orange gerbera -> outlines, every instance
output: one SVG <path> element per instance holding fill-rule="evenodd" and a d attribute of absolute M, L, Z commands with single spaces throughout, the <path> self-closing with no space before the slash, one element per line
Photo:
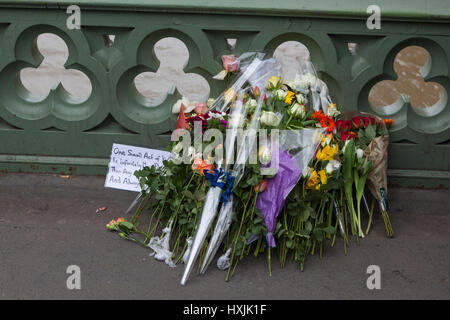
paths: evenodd
<path fill-rule="evenodd" d="M 202 175 L 204 175 L 204 171 L 205 169 L 211 172 L 215 171 L 214 170 L 214 166 L 199 158 L 195 158 L 193 163 L 192 165 L 192 169 L 195 171 L 200 171 L 198 172 Z"/>
<path fill-rule="evenodd" d="M 335 123 L 333 119 L 325 114 L 320 110 L 315 112 L 314 112 L 310 118 L 313 119 L 317 120 L 323 126 L 321 127 L 327 128 L 327 132 L 330 133 L 334 130 L 335 126 Z"/>
<path fill-rule="evenodd" d="M 325 116 L 322 112 L 321 110 L 315 112 L 311 115 L 311 119 L 314 119 L 319 120 L 324 116 Z"/>
<path fill-rule="evenodd" d="M 329 133 L 333 131 L 335 127 L 335 123 L 334 120 L 327 116 L 324 116 L 319 120 L 322 126 L 322 127 L 327 128 L 327 132 Z"/>

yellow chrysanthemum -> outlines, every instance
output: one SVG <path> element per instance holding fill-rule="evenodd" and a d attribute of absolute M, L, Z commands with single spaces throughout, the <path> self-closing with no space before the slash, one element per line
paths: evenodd
<path fill-rule="evenodd" d="M 295 93 L 291 91 L 288 91 L 285 98 L 285 103 L 289 104 L 290 105 L 295 96 Z"/>

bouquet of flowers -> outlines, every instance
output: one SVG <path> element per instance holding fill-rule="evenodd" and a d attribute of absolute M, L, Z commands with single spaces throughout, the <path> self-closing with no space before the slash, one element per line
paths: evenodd
<path fill-rule="evenodd" d="M 139 205 L 130 221 L 123 219 L 111 222 L 108 228 L 117 231 L 125 239 L 137 242 L 151 249 L 156 259 L 165 261 L 171 268 L 184 261 L 185 267 L 181 283 L 185 285 L 197 262 L 199 273 L 203 274 L 221 249 L 216 267 L 227 271 L 226 281 L 233 275 L 239 262 L 248 255 L 266 254 L 270 275 L 273 254 L 277 255 L 281 265 L 285 265 L 288 256 L 300 264 L 302 271 L 307 257 L 319 251 L 321 258 L 328 244 L 334 246 L 338 228 L 343 239 L 345 253 L 351 235 L 358 239 L 364 237 L 361 224 L 361 200 L 369 211 L 364 192 L 366 182 L 380 204 L 388 236 L 392 236 L 392 228 L 388 219 L 386 166 L 388 135 L 383 120 L 372 115 L 341 113 L 332 101 L 310 62 L 303 66 L 293 80 L 283 81 L 276 60 L 259 53 L 247 53 L 239 57 L 223 57 L 224 71 L 215 78 L 227 79 L 230 87 L 217 98 L 202 102 L 191 102 L 185 98 L 179 100 L 171 110 L 178 115 L 177 129 L 172 136 L 172 159 L 164 162 L 163 168 L 147 167 L 135 172 L 141 184 L 142 193 L 136 201 Z M 144 231 L 140 226 L 140 217 L 145 208 L 150 210 L 149 224 Z M 155 235 L 162 229 L 161 236 Z"/>

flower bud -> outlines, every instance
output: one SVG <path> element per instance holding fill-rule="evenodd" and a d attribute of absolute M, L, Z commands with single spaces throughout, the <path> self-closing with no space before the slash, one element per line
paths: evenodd
<path fill-rule="evenodd" d="M 294 103 L 293 105 L 289 107 L 288 111 L 288 115 L 289 114 L 295 117 L 304 117 L 306 113 L 304 105 L 299 105 L 298 103 Z"/>
<path fill-rule="evenodd" d="M 363 157 L 364 153 L 365 152 L 361 149 L 359 147 L 356 151 L 357 158 L 360 159 Z"/>
<path fill-rule="evenodd" d="M 214 98 L 209 98 L 206 103 L 208 108 L 211 107 L 215 100 Z"/>
<path fill-rule="evenodd" d="M 264 124 L 268 126 L 276 126 L 279 124 L 280 120 L 280 119 L 274 112 L 268 111 L 263 111 L 261 115 L 260 120 L 261 124 Z"/>
<path fill-rule="evenodd" d="M 276 98 L 276 99 L 280 100 L 284 100 L 287 94 L 287 92 L 281 89 L 277 89 L 279 90 L 276 90 L 274 95 Z"/>
<path fill-rule="evenodd" d="M 325 169 L 327 174 L 330 174 L 336 170 L 340 168 L 341 164 L 339 161 L 333 159 L 329 161 Z"/>
<path fill-rule="evenodd" d="M 266 145 L 264 145 L 260 147 L 258 154 L 259 157 L 262 164 L 266 165 L 271 161 L 272 157 L 272 152 L 270 146 Z"/>
<path fill-rule="evenodd" d="M 305 102 L 305 98 L 303 94 L 300 93 L 296 95 L 296 99 L 299 104 L 303 105 Z"/>

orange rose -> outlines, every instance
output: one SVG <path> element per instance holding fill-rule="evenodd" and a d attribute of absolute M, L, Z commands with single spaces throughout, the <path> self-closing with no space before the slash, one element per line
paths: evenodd
<path fill-rule="evenodd" d="M 267 181 L 265 180 L 262 181 L 262 182 L 254 187 L 254 191 L 257 193 L 261 193 L 265 191 L 267 189 L 268 185 Z"/>
<path fill-rule="evenodd" d="M 193 163 L 192 165 L 192 169 L 195 171 L 200 171 L 198 172 L 202 175 L 204 175 L 204 172 L 203 172 L 205 169 L 211 172 L 215 171 L 214 170 L 214 166 L 199 158 L 195 158 Z"/>

